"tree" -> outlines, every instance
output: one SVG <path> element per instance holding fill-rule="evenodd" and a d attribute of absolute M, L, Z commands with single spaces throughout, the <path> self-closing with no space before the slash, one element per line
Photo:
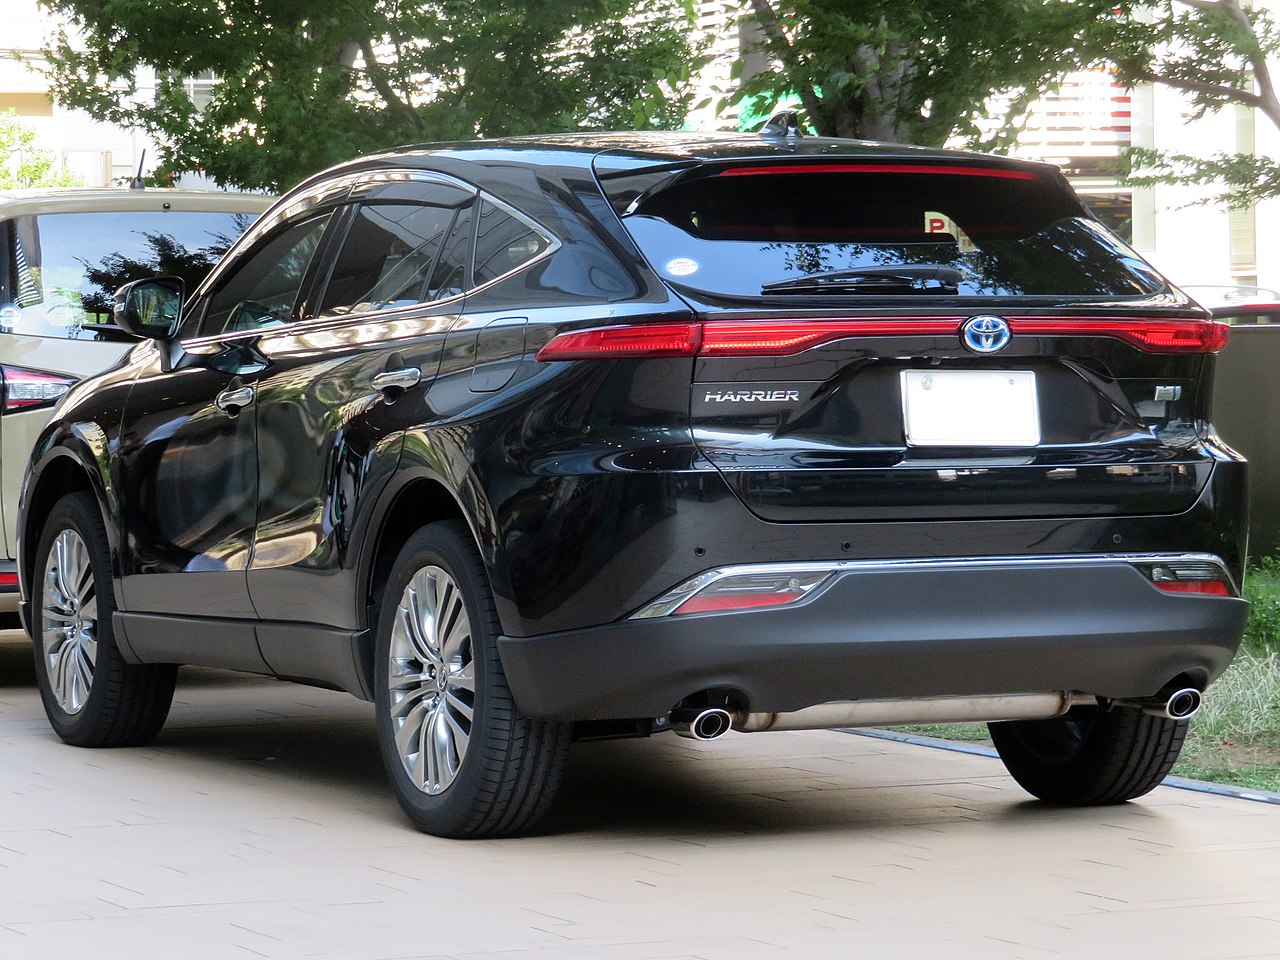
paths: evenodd
<path fill-rule="evenodd" d="M 308 174 L 345 159 L 399 144 L 599 128 L 665 128 L 679 125 L 687 110 L 697 56 L 690 42 L 693 0 L 527 0 L 519 5 L 497 0 L 162 0 L 40 0 L 44 6 L 64 16 L 83 39 L 74 44 L 64 31 L 46 52 L 55 97 L 102 120 L 145 130 L 160 144 L 162 174 L 202 170 L 220 184 L 280 191 Z M 186 90 L 186 77 L 215 76 L 208 104 L 198 107 Z M 156 71 L 156 96 L 141 99 L 136 78 L 140 69 Z"/>
<path fill-rule="evenodd" d="M 1012 142 L 1031 104 L 1072 69 L 1092 62 L 1099 54 L 1093 27 L 1115 4 L 1098 0 L 841 0 L 752 0 L 751 6 L 762 35 L 763 48 L 775 66 L 743 84 L 747 95 L 787 89 L 799 95 L 810 123 L 819 134 L 939 146 L 955 136 L 992 148 Z M 998 100 L 1004 115 L 994 132 L 984 123 L 993 102 Z"/>
<path fill-rule="evenodd" d="M 79 185 L 80 181 L 76 176 L 63 168 L 56 167 L 52 152 L 34 148 L 35 132 L 22 122 L 14 110 L 0 112 L 0 190 L 8 190 Z"/>
<path fill-rule="evenodd" d="M 1249 106 L 1280 129 L 1280 104 L 1269 63 L 1280 54 L 1280 33 L 1273 18 L 1263 9 L 1246 9 L 1238 0 L 1159 0 L 1123 8 L 1124 14 L 1106 24 L 1106 43 L 1119 80 L 1131 86 L 1141 83 L 1161 84 L 1183 92 L 1188 98 L 1192 120 L 1231 105 Z M 1246 207 L 1262 198 L 1280 196 L 1280 163 L 1266 157 L 1222 151 L 1201 157 L 1142 149 L 1130 150 L 1130 160 L 1137 171 L 1128 178 L 1135 185 L 1171 183 L 1214 185 L 1224 189 L 1221 198 L 1234 206 Z"/>

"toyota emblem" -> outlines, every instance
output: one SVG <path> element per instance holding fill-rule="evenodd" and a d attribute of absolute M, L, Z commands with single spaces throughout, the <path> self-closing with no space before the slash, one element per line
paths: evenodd
<path fill-rule="evenodd" d="M 1008 323 L 1001 317 L 990 315 L 980 315 L 968 319 L 962 326 L 960 332 L 962 341 L 967 349 L 976 353 L 987 354 L 995 353 L 1007 346 L 1011 339 L 1011 333 Z"/>

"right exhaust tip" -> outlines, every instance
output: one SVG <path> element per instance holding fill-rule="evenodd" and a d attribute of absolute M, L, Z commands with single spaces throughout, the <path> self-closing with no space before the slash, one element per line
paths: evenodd
<path fill-rule="evenodd" d="M 1146 715 L 1175 720 L 1188 720 L 1196 714 L 1201 706 L 1203 698 L 1202 691 L 1192 686 L 1161 693 L 1152 698 L 1134 701 L 1121 701 L 1127 705 L 1139 707 Z"/>
<path fill-rule="evenodd" d="M 1202 693 L 1198 689 L 1189 687 L 1176 690 L 1166 700 L 1164 709 L 1165 715 L 1169 718 L 1179 720 L 1189 719 L 1197 713 L 1202 703 Z"/>

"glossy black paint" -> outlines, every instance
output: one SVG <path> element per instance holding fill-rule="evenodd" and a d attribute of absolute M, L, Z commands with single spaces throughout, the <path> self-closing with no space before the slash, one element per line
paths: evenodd
<path fill-rule="evenodd" d="M 1144 355 L 1115 341 L 1027 337 L 998 362 L 1039 371 L 1049 444 L 1014 465 L 996 453 L 946 452 L 951 479 L 904 447 L 896 410 L 881 401 L 902 366 L 974 364 L 954 337 L 842 342 L 782 360 L 654 359 L 540 364 L 533 355 L 559 332 L 579 327 L 714 317 L 833 315 L 805 298 L 784 308 L 697 302 L 663 283 L 633 245 L 596 179 L 597 173 L 777 155 L 782 149 L 756 140 L 596 137 L 424 148 L 367 158 L 315 177 L 281 200 L 237 246 L 191 299 L 192 324 L 209 293 L 285 221 L 335 210 L 301 286 L 291 323 L 253 333 L 138 346 L 119 367 L 72 390 L 35 450 L 24 491 L 20 571 L 28 584 L 39 524 L 59 495 L 80 485 L 95 491 L 107 516 L 127 646 L 135 659 L 210 663 L 333 685 L 369 698 L 369 635 L 381 578 L 412 523 L 458 515 L 470 524 L 489 573 L 504 634 L 514 640 L 611 626 L 670 587 L 708 568 L 743 562 L 1184 551 L 1216 552 L 1238 577 L 1244 560 L 1244 462 L 1214 437 L 1206 405 L 1212 358 Z M 313 317 L 353 202 L 413 196 L 417 175 L 446 176 L 513 206 L 556 238 L 556 246 L 524 269 L 451 300 L 393 310 Z M 721 412 L 698 399 L 706 387 L 723 384 L 789 384 L 804 394 L 794 409 Z M 1199 309 L 1173 294 L 1160 300 L 1079 308 L 1057 305 L 1052 314 L 1201 316 Z M 802 153 L 957 156 L 814 140 Z M 1187 400 L 1156 415 L 1137 407 L 1155 384 L 1183 384 Z M 372 386 L 376 374 L 408 367 L 421 371 L 418 385 L 390 392 Z M 251 386 L 254 401 L 231 414 L 215 406 L 219 392 Z M 865 315 L 921 315 L 915 306 L 878 304 Z M 653 690 L 617 709 L 649 710 Z M 1220 629 L 1230 635 L 1237 616 L 1223 605 Z M 930 647 L 945 670 L 945 647 Z"/>

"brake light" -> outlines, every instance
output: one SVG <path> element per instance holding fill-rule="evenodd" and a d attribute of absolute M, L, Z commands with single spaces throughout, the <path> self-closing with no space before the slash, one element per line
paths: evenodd
<path fill-rule="evenodd" d="M 829 342 L 850 338 L 917 337 L 956 336 L 967 317 L 931 318 L 800 320 L 746 320 L 624 325 L 573 331 L 558 335 L 536 353 L 536 360 L 544 362 L 564 360 L 673 357 L 790 356 Z M 1008 321 L 1012 334 L 1026 336 L 1070 336 L 1114 338 L 1149 353 L 1217 353 L 1227 344 L 1231 327 L 1222 323 L 1198 320 L 1107 319 L 1017 318 Z"/>
<path fill-rule="evenodd" d="M 973 166 L 934 164 L 930 165 L 908 164 L 846 163 L 812 163 L 808 164 L 774 164 L 730 167 L 719 172 L 716 176 L 725 177 L 763 175 L 854 173 L 881 173 L 943 175 L 1023 180 L 1029 181 L 1037 179 L 1037 174 L 1029 171 Z"/>
<path fill-rule="evenodd" d="M 3 404 L 0 411 L 5 414 L 54 405 L 77 381 L 72 378 L 5 365 L 0 367 L 0 374 L 3 378 Z"/>

